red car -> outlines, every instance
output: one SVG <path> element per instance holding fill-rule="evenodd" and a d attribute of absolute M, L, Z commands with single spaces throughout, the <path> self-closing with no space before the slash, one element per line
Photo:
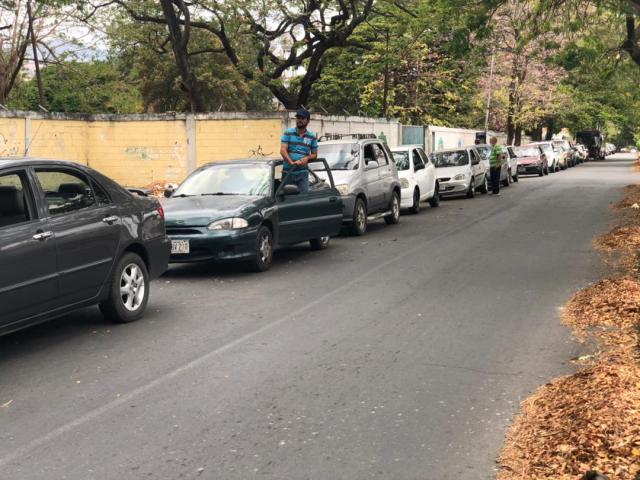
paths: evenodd
<path fill-rule="evenodd" d="M 540 176 L 547 175 L 549 174 L 549 168 L 546 155 L 538 145 L 524 145 L 526 146 L 510 147 L 512 152 L 517 158 L 517 169 L 518 175 L 536 174 Z"/>

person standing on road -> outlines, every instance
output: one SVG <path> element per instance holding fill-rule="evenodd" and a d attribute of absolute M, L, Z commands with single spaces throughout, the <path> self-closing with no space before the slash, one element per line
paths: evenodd
<path fill-rule="evenodd" d="M 280 152 L 284 161 L 283 170 L 283 181 L 287 184 L 292 184 L 297 186 L 300 192 L 308 192 L 309 188 L 309 179 L 308 162 L 316 159 L 317 155 L 318 141 L 315 133 L 307 130 L 307 126 L 310 120 L 310 112 L 305 109 L 299 109 L 296 113 L 296 127 L 285 130 L 281 138 L 281 148 Z"/>
<path fill-rule="evenodd" d="M 504 159 L 504 153 L 501 147 L 497 143 L 497 137 L 492 136 L 490 140 L 490 144 L 492 147 L 489 158 L 491 183 L 492 187 L 492 193 L 495 195 L 500 195 L 500 178 L 502 166 Z"/>

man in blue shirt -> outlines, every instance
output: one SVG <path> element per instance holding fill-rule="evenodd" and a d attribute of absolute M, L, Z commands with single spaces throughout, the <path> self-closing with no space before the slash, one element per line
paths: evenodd
<path fill-rule="evenodd" d="M 308 192 L 309 188 L 309 179 L 308 162 L 317 159 L 317 153 L 318 143 L 316 134 L 306 129 L 310 119 L 310 113 L 305 109 L 299 109 L 296 113 L 296 127 L 285 130 L 281 138 L 281 155 L 284 160 L 283 171 L 283 181 L 287 184 L 293 184 L 297 186 L 301 192 Z"/>

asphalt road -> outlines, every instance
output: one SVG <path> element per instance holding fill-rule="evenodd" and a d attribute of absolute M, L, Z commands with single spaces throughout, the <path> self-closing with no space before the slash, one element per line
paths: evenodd
<path fill-rule="evenodd" d="M 521 400 L 539 385 L 572 369 L 569 359 L 580 351 L 559 322 L 559 308 L 573 291 L 601 275 L 601 262 L 591 246 L 593 235 L 606 231 L 611 220 L 608 205 L 620 196 L 620 187 L 640 179 L 630 168 L 630 159 L 620 156 L 605 162 L 587 164 L 543 178 L 525 178 L 504 191 L 501 197 L 449 200 L 437 209 L 425 208 L 418 216 L 403 216 L 399 225 L 373 224 L 365 238 L 335 238 L 327 252 L 311 252 L 306 245 L 278 252 L 273 269 L 263 274 L 239 273 L 229 268 L 176 266 L 154 284 L 148 315 L 136 324 L 114 326 L 104 322 L 95 307 L 0 339 L 0 479 L 251 479 L 491 479 L 506 427 Z"/>

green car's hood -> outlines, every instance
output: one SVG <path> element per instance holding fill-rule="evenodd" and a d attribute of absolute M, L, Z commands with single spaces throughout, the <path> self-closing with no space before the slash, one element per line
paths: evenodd
<path fill-rule="evenodd" d="M 269 201 L 268 197 L 262 197 L 238 195 L 215 196 L 177 197 L 166 199 L 163 204 L 166 226 L 205 226 L 216 220 L 232 217 L 242 217 L 247 218 L 267 205 Z"/>

